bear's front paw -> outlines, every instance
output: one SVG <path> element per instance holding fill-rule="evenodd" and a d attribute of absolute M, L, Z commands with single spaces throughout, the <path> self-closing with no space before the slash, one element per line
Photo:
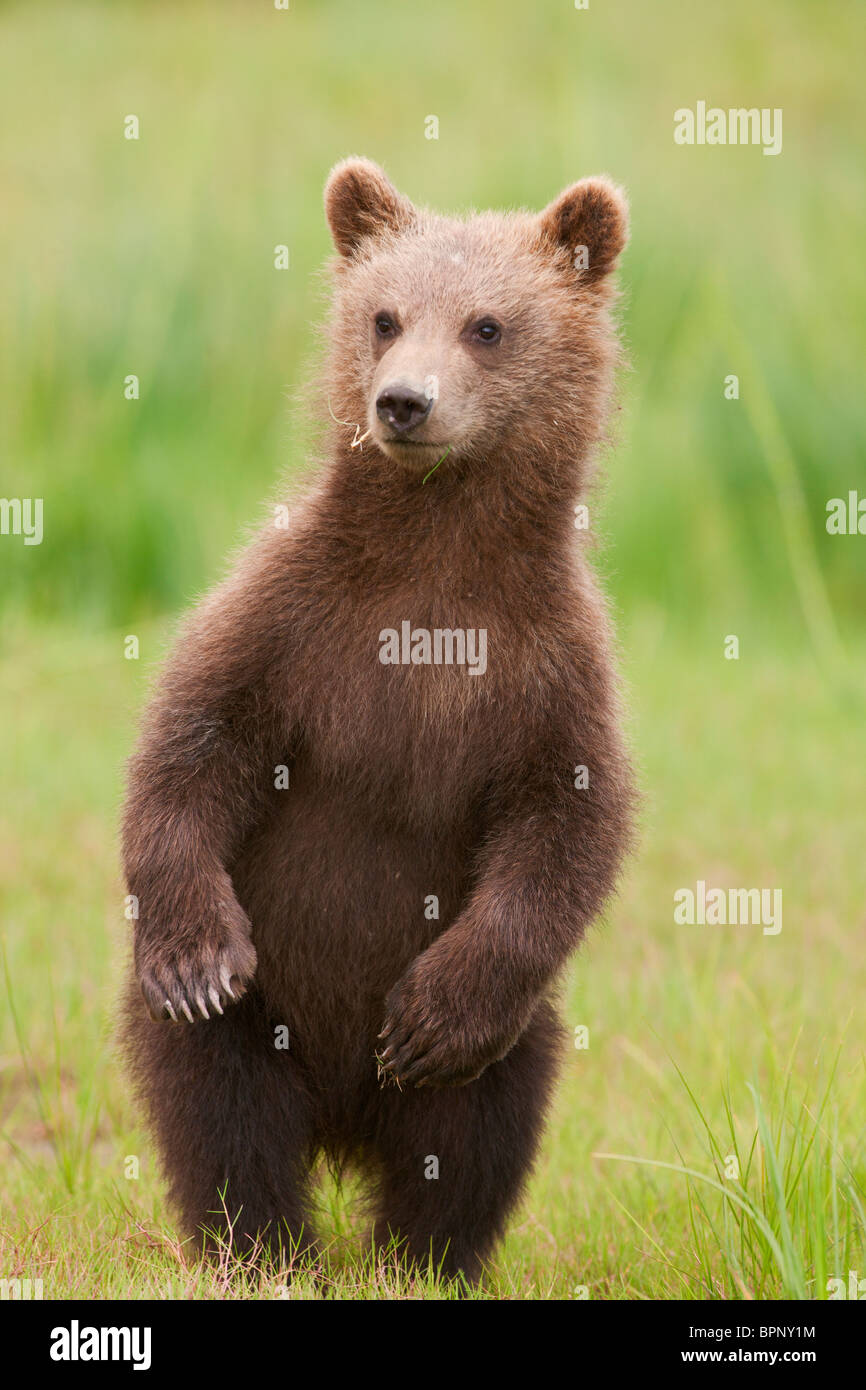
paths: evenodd
<path fill-rule="evenodd" d="M 172 947 L 166 944 L 143 951 L 138 967 L 141 987 L 150 1015 L 155 1021 L 192 1022 L 222 1014 L 225 1008 L 242 998 L 255 972 L 257 961 L 255 948 L 247 935 L 236 933 L 222 942 L 195 939 Z"/>
<path fill-rule="evenodd" d="M 502 1030 L 492 1025 L 480 1000 L 466 1006 L 438 980 L 431 980 L 429 972 L 415 965 L 391 992 L 386 1002 L 386 1020 L 379 1037 L 382 1044 L 377 1060 L 385 1080 L 394 1080 L 400 1087 L 404 1084 L 439 1086 L 464 1085 L 476 1079 L 488 1065 L 506 1054 L 516 1039 L 516 1035 L 503 1036 Z"/>

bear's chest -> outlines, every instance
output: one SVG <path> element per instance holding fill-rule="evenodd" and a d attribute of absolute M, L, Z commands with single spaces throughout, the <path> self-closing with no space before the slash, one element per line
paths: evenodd
<path fill-rule="evenodd" d="M 320 777 L 341 780 L 367 792 L 372 803 L 397 797 L 413 810 L 425 806 L 427 814 L 451 815 L 478 798 L 491 774 L 506 726 L 514 724 L 514 671 L 510 663 L 499 661 L 499 653 L 514 649 L 500 617 L 485 620 L 467 604 L 438 608 L 404 605 L 358 605 L 326 634 L 319 633 L 308 643 L 304 661 L 317 672 L 315 699 L 309 699 L 301 721 L 305 754 Z"/>

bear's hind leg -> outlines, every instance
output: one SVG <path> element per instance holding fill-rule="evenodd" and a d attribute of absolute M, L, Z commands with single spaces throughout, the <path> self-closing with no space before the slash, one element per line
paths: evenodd
<path fill-rule="evenodd" d="M 123 1046 L 138 1090 L 148 1107 L 172 1198 L 185 1230 L 213 1258 L 226 1248 L 272 1266 L 312 1253 L 316 1244 L 308 1216 L 309 1174 L 313 1146 L 310 1100 L 292 1052 L 276 1048 L 274 1028 L 255 989 L 219 1017 L 188 1023 L 152 1022 L 134 981 L 127 995 Z"/>
<path fill-rule="evenodd" d="M 380 1247 L 392 1236 L 399 1238 L 402 1261 L 426 1268 L 429 1261 L 447 1277 L 461 1273 L 472 1283 L 479 1278 L 482 1262 L 502 1234 L 509 1214 L 517 1203 L 535 1157 L 562 1047 L 562 1031 L 551 1007 L 544 1002 L 511 1052 L 468 1085 L 440 1089 L 408 1087 L 401 1092 L 391 1088 L 384 1092 L 374 1152 L 380 1166 L 375 1238 Z"/>

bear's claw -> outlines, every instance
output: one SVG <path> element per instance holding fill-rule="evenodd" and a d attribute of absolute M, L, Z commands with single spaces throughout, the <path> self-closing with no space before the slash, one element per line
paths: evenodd
<path fill-rule="evenodd" d="M 140 971 L 141 988 L 151 1016 L 156 1021 L 187 1022 L 192 1023 L 200 1019 L 211 1021 L 242 997 L 255 970 L 256 958 L 252 944 L 248 939 L 241 943 L 233 943 L 209 957 L 184 953 L 165 963 L 158 958 Z"/>

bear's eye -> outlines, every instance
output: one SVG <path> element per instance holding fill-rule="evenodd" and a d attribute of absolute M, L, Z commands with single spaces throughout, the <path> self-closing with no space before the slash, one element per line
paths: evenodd
<path fill-rule="evenodd" d="M 479 321 L 471 330 L 472 339 L 488 345 L 498 343 L 501 337 L 501 327 L 496 321 L 490 318 L 486 318 Z"/>
<path fill-rule="evenodd" d="M 396 336 L 398 329 L 394 320 L 388 313 L 380 313 L 375 316 L 374 324 L 377 337 L 381 339 L 388 339 Z"/>

